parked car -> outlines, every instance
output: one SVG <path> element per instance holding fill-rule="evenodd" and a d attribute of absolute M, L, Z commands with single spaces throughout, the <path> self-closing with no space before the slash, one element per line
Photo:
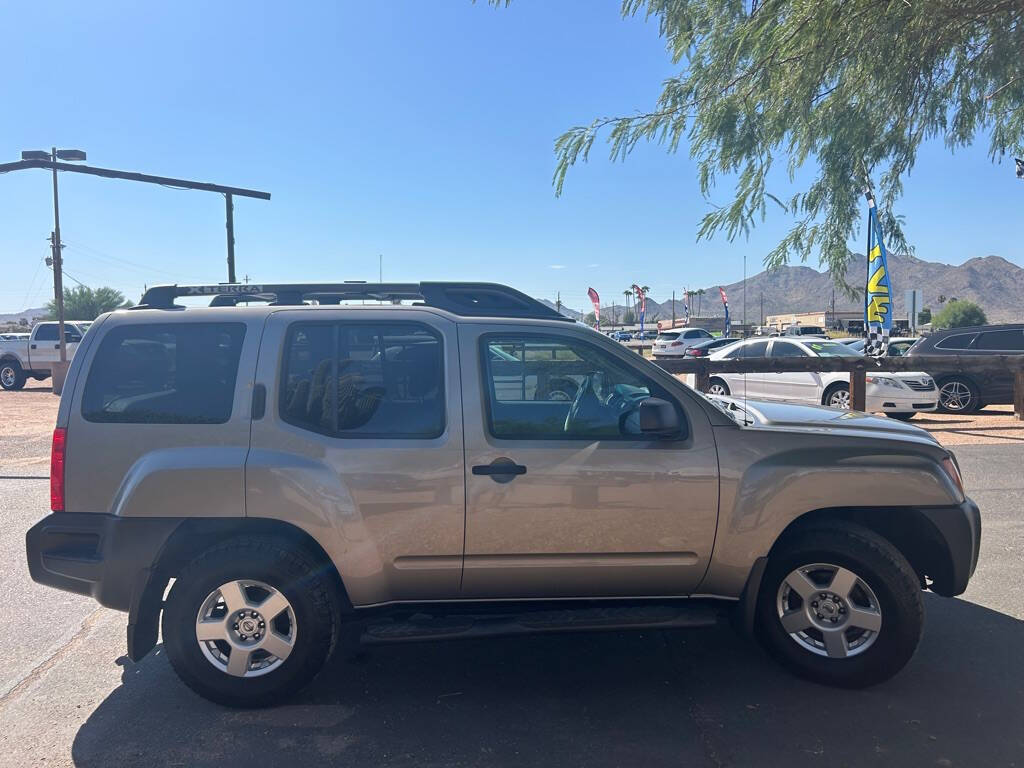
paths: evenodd
<path fill-rule="evenodd" d="M 689 357 L 702 357 L 710 355 L 714 350 L 741 340 L 736 337 L 718 337 L 699 342 L 688 347 L 685 351 L 685 355 Z"/>
<path fill-rule="evenodd" d="M 789 337 L 808 337 L 829 338 L 826 329 L 820 326 L 795 324 L 787 327 L 782 335 Z"/>
<path fill-rule="evenodd" d="M 709 394 L 819 404 L 842 409 L 850 409 L 849 374 L 844 372 L 756 372 L 752 373 L 716 373 L 710 378 Z M 865 411 L 879 412 L 898 419 L 910 419 L 918 412 L 935 410 L 937 406 L 937 391 L 934 381 L 926 373 L 873 373 L 868 375 L 865 393 Z M 745 340 L 716 351 L 709 357 L 714 360 L 759 357 L 780 358 L 821 357 L 861 357 L 860 353 L 839 342 L 811 338 L 798 340 L 781 338 L 766 340 Z"/>
<path fill-rule="evenodd" d="M 702 328 L 679 328 L 681 329 L 662 330 L 658 335 L 653 346 L 652 352 L 654 357 L 684 356 L 686 350 L 693 345 L 713 338 L 712 334 Z"/>
<path fill-rule="evenodd" d="M 616 341 L 622 342 L 631 341 L 633 338 L 633 334 L 627 331 L 620 330 L 618 331 L 614 331 L 610 334 L 610 338 L 614 339 Z"/>
<path fill-rule="evenodd" d="M 1003 324 L 962 328 L 937 331 L 921 339 L 905 352 L 905 356 L 940 355 L 959 355 L 974 357 L 1004 354 L 1024 354 L 1024 324 Z M 939 389 L 939 404 L 942 411 L 953 413 L 971 413 L 988 404 L 1008 404 L 1013 402 L 1014 373 L 1008 371 L 1003 374 L 969 370 L 962 372 L 947 372 L 935 374 Z"/>
<path fill-rule="evenodd" d="M 148 289 L 139 308 L 106 313 L 86 334 L 70 368 L 52 440 L 49 514 L 28 531 L 25 547 L 32 579 L 128 612 L 127 653 L 136 662 L 153 649 L 162 626 L 163 651 L 180 678 L 197 693 L 221 704 L 250 707 L 280 704 L 317 674 L 333 651 L 345 654 L 358 645 L 542 632 L 706 626 L 728 613 L 791 671 L 822 683 L 854 688 L 887 680 L 906 664 L 919 644 L 924 618 L 923 589 L 949 597 L 963 592 L 977 564 L 981 514 L 965 493 L 955 456 L 922 430 L 872 417 L 780 403 L 711 400 L 660 368 L 513 289 L 469 282 L 401 285 L 163 286 Z M 573 401 L 543 398 L 544 380 L 579 380 Z M 217 297 L 215 308 L 176 308 L 181 295 Z M 327 303 L 362 296 L 386 302 L 362 306 Z M 273 305 L 229 306 L 255 294 Z M 165 696 L 164 681 L 149 680 L 149 696 Z"/>
<path fill-rule="evenodd" d="M 886 356 L 891 357 L 897 357 L 905 355 L 908 349 L 918 341 L 920 337 L 895 337 L 890 339 L 887 349 Z M 846 343 L 853 349 L 858 352 L 863 353 L 866 345 L 866 339 L 862 338 L 854 339 L 843 339 L 841 343 Z"/>
<path fill-rule="evenodd" d="M 633 340 L 650 340 L 655 339 L 658 335 L 658 331 L 641 331 L 633 335 Z"/>
<path fill-rule="evenodd" d="M 38 380 L 44 380 L 50 376 L 53 363 L 59 361 L 59 330 L 57 322 L 44 322 L 36 324 L 28 338 L 0 341 L 0 387 L 6 390 L 21 390 L 29 377 Z M 65 321 L 65 331 L 66 353 L 68 360 L 72 357 L 91 323 L 86 321 Z"/>

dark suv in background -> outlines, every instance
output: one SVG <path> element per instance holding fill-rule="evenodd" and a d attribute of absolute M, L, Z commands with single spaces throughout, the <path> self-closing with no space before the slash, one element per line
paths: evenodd
<path fill-rule="evenodd" d="M 920 340 L 906 352 L 906 356 L 941 355 L 975 355 L 1024 354 L 1024 324 L 1004 324 L 950 329 L 936 332 Z M 1008 404 L 1013 402 L 1014 374 L 1010 371 L 997 372 L 971 371 L 972 372 L 941 373 L 934 376 L 939 388 L 939 409 L 947 412 L 971 413 L 988 404 Z"/>

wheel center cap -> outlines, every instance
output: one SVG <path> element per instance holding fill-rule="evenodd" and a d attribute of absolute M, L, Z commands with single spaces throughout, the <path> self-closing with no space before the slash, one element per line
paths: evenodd
<path fill-rule="evenodd" d="M 253 632 L 257 626 L 254 621 L 250 619 L 247 619 L 240 623 L 243 630 L 247 632 Z"/>

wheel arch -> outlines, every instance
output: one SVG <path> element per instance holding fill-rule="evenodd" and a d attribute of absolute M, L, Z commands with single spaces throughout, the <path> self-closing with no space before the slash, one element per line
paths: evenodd
<path fill-rule="evenodd" d="M 264 536 L 283 541 L 292 547 L 304 550 L 328 578 L 337 599 L 337 609 L 344 614 L 353 610 L 338 569 L 321 545 L 310 534 L 287 522 L 262 518 L 192 518 L 182 520 L 166 540 L 152 566 L 142 574 L 133 588 L 127 633 L 128 655 L 134 661 L 140 660 L 155 646 L 158 634 L 159 618 L 168 584 L 192 560 L 205 550 L 231 539 L 242 536 Z"/>
<path fill-rule="evenodd" d="M 748 633 L 753 631 L 757 600 L 768 560 L 797 534 L 808 530 L 827 527 L 830 522 L 840 521 L 859 525 L 879 535 L 893 545 L 907 560 L 919 578 L 922 588 L 928 588 L 940 595 L 949 596 L 957 594 L 953 585 L 955 577 L 952 554 L 939 531 L 932 522 L 921 510 L 911 507 L 829 507 L 810 511 L 796 517 L 778 534 L 767 555 L 757 559 L 753 565 L 737 605 L 737 619 L 742 629 Z"/>

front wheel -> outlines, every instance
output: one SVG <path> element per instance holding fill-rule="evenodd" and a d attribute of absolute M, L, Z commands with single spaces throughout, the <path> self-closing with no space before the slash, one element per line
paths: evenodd
<path fill-rule="evenodd" d="M 886 415 L 891 418 L 903 421 L 908 421 L 916 416 L 916 412 L 887 412 Z"/>
<path fill-rule="evenodd" d="M 321 568 L 304 552 L 274 539 L 241 538 L 215 546 L 192 561 L 176 579 L 167 600 L 162 625 L 164 642 L 169 660 L 182 681 L 200 695 L 216 703 L 236 707 L 263 707 L 281 703 L 311 680 L 322 667 L 334 642 L 337 627 L 330 585 Z"/>
<path fill-rule="evenodd" d="M 707 394 L 715 396 L 729 396 L 730 392 L 729 388 L 725 381 L 719 378 L 712 378 L 707 389 Z"/>
<path fill-rule="evenodd" d="M 770 653 L 793 673 L 819 683 L 854 689 L 880 683 L 898 673 L 914 655 L 923 629 L 923 602 L 918 577 L 903 555 L 886 540 L 866 528 L 840 521 L 797 533 L 781 544 L 771 557 L 758 596 L 758 635 Z"/>
<path fill-rule="evenodd" d="M 844 383 L 838 383 L 831 386 L 827 389 L 823 397 L 823 404 L 829 407 L 844 410 L 849 410 L 851 406 L 851 402 L 849 386 Z"/>

